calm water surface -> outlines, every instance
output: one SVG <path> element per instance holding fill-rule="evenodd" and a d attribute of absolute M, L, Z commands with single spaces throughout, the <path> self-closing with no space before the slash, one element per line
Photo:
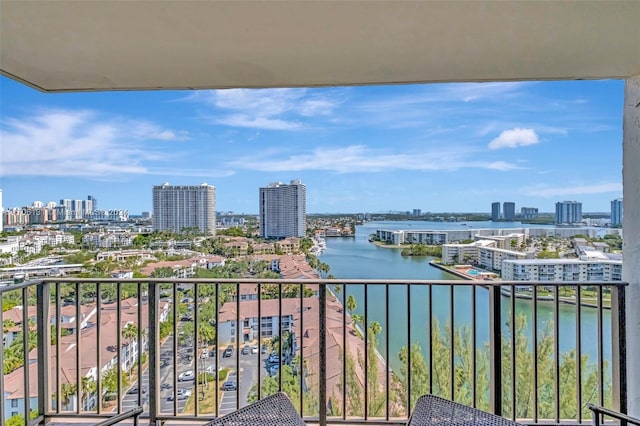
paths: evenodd
<path fill-rule="evenodd" d="M 356 238 L 326 238 L 327 249 L 319 258 L 331 266 L 330 273 L 338 279 L 374 279 L 461 280 L 457 277 L 429 265 L 430 257 L 402 257 L 400 249 L 380 248 L 368 242 L 368 237 L 378 229 L 433 229 L 452 230 L 463 229 L 535 227 L 516 223 L 469 222 L 465 224 L 441 222 L 370 222 L 357 226 Z M 407 346 L 408 342 L 421 344 L 426 361 L 428 360 L 429 292 L 428 287 L 412 286 L 408 297 L 407 285 L 391 285 L 389 289 L 389 356 L 391 369 L 399 369 L 400 363 L 397 355 L 401 347 Z M 366 313 L 369 321 L 379 321 L 384 329 L 379 337 L 379 347 L 382 354 L 386 354 L 386 299 L 384 286 L 368 286 L 366 301 L 363 286 L 353 285 L 346 287 L 346 295 L 353 294 L 357 301 L 357 313 L 362 314 Z M 592 308 L 581 308 L 581 321 L 582 353 L 589 355 L 589 362 L 597 361 L 597 310 Z M 559 337 L 560 351 L 566 352 L 576 348 L 576 307 L 571 305 L 560 305 Z M 489 298 L 487 289 L 478 288 L 476 298 L 476 337 L 478 347 L 489 343 Z M 472 290 L 470 286 L 455 287 L 453 320 L 454 326 L 472 325 Z M 450 302 L 451 292 L 449 287 L 434 286 L 432 292 L 433 300 L 432 311 L 442 327 L 451 321 Z M 538 302 L 538 332 L 539 340 L 546 323 L 553 320 L 552 303 Z M 524 313 L 527 317 L 527 332 L 532 342 L 532 301 L 516 300 L 516 313 Z M 610 311 L 605 311 L 603 316 L 604 344 L 604 360 L 611 360 L 610 324 Z M 504 296 L 501 303 L 503 322 L 507 321 L 510 315 L 510 299 Z M 407 325 L 407 314 L 410 310 L 410 337 Z"/>

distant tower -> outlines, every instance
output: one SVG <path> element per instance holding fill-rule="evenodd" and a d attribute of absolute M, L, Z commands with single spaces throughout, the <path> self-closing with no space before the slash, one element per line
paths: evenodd
<path fill-rule="evenodd" d="M 611 201 L 611 226 L 621 226 L 623 219 L 623 199 L 616 199 Z"/>
<path fill-rule="evenodd" d="M 202 232 L 215 235 L 216 227 L 215 194 L 215 187 L 204 183 L 198 186 L 171 186 L 167 183 L 160 186 L 153 186 L 153 230 L 167 230 L 179 232 L 185 228 L 197 228 Z"/>
<path fill-rule="evenodd" d="M 500 202 L 493 202 L 491 206 L 491 217 L 492 221 L 495 221 L 500 220 L 500 213 L 501 209 Z"/>
<path fill-rule="evenodd" d="M 515 203 L 513 202 L 504 202 L 503 205 L 503 218 L 507 221 L 513 221 L 515 218 Z"/>
<path fill-rule="evenodd" d="M 567 224 L 578 223 L 582 222 L 582 203 L 575 201 L 564 201 L 562 202 L 557 202 L 555 211 L 556 215 L 556 224 Z"/>
<path fill-rule="evenodd" d="M 538 215 L 538 208 L 528 207 L 522 207 L 521 210 L 521 217 L 524 219 L 532 219 L 537 217 Z"/>
<path fill-rule="evenodd" d="M 272 183 L 267 186 L 259 189 L 260 234 L 264 238 L 280 238 L 295 237 L 304 238 L 306 231 L 306 186 L 299 180 L 292 180 L 290 184 L 276 183 Z"/>

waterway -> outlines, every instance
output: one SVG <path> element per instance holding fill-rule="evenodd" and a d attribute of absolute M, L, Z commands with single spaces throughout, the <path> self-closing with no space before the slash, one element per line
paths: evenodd
<path fill-rule="evenodd" d="M 402 257 L 399 249 L 378 247 L 368 242 L 368 237 L 378 229 L 433 229 L 450 230 L 463 228 L 510 228 L 535 227 L 514 222 L 508 223 L 470 222 L 466 224 L 442 222 L 370 222 L 356 226 L 356 238 L 326 238 L 327 249 L 319 258 L 330 266 L 330 273 L 339 279 L 461 280 L 455 276 L 430 265 L 431 257 Z M 413 286 L 408 297 L 406 285 L 391 285 L 389 291 L 389 361 L 392 369 L 399 369 L 400 363 L 397 354 L 408 342 L 421 344 L 426 359 L 428 359 L 429 303 L 428 287 Z M 378 321 L 384 330 L 379 337 L 379 349 L 382 354 L 386 354 L 386 300 L 384 286 L 369 286 L 366 302 L 362 285 L 351 285 L 346 287 L 346 295 L 353 294 L 358 304 L 355 312 L 363 315 L 366 307 L 368 321 Z M 581 353 L 588 355 L 590 364 L 597 361 L 597 331 L 598 317 L 596 308 L 582 307 L 581 312 Z M 561 304 L 559 311 L 559 346 L 561 354 L 576 348 L 576 306 Z M 487 289 L 478 288 L 476 298 L 476 339 L 478 348 L 489 343 L 489 298 Z M 471 325 L 472 313 L 472 291 L 470 286 L 455 287 L 453 323 L 455 327 Z M 433 286 L 432 313 L 442 327 L 450 321 L 450 287 Z M 553 320 L 553 304 L 549 302 L 538 302 L 538 338 L 540 339 L 547 324 Z M 603 314 L 603 358 L 608 362 L 611 358 L 611 311 L 605 310 Z M 532 302 L 527 300 L 516 300 L 516 314 L 524 313 L 527 318 L 526 334 L 532 343 Z M 510 318 L 510 297 L 502 297 L 501 306 L 503 324 Z M 407 317 L 410 310 L 410 337 L 408 333 Z"/>

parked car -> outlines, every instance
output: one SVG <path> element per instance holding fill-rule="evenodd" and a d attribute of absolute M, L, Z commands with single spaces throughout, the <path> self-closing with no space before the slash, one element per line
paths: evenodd
<path fill-rule="evenodd" d="M 267 360 L 268 363 L 279 363 L 280 359 L 279 355 L 277 353 L 273 352 L 269 355 L 269 356 Z"/>
<path fill-rule="evenodd" d="M 127 394 L 137 394 L 139 389 L 138 385 L 133 385 L 127 392 Z M 147 388 L 143 386 L 142 391 L 143 394 L 147 392 Z"/>
<path fill-rule="evenodd" d="M 237 383 L 233 381 L 225 381 L 221 387 L 223 391 L 228 391 L 237 390 Z"/>
<path fill-rule="evenodd" d="M 276 364 L 269 367 L 268 372 L 270 376 L 275 376 L 279 371 L 279 366 L 280 365 Z"/>
<path fill-rule="evenodd" d="M 185 381 L 194 380 L 195 376 L 194 372 L 191 370 L 190 370 L 180 374 L 178 377 L 178 381 Z"/>
<path fill-rule="evenodd" d="M 187 399 L 191 396 L 192 392 L 191 390 L 181 389 L 177 389 L 177 390 L 176 394 L 172 393 L 168 398 L 169 401 L 173 401 L 176 396 L 174 395 L 177 395 L 177 400 L 183 400 Z"/>
<path fill-rule="evenodd" d="M 267 350 L 267 346 L 263 344 L 261 348 L 261 354 L 266 354 Z"/>
<path fill-rule="evenodd" d="M 255 346 L 252 346 L 251 351 L 252 354 L 258 354 L 259 350 L 259 349 L 257 345 L 253 345 Z"/>
<path fill-rule="evenodd" d="M 233 348 L 232 346 L 228 346 L 224 351 L 223 353 L 223 357 L 231 357 L 233 353 Z"/>
<path fill-rule="evenodd" d="M 247 345 L 245 345 L 242 349 L 241 353 L 243 354 L 241 355 L 248 355 L 250 352 L 250 347 Z"/>

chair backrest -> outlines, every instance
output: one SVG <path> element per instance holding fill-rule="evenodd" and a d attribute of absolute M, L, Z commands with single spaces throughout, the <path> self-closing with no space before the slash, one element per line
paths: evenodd
<path fill-rule="evenodd" d="M 462 426 L 480 424 L 488 426 L 521 426 L 517 423 L 499 416 L 457 403 L 446 399 L 431 395 L 424 395 L 419 398 L 412 412 L 407 425 L 414 426 L 437 425 L 447 425 Z"/>
<path fill-rule="evenodd" d="M 305 423 L 285 393 L 280 392 L 262 399 L 254 403 L 210 422 L 205 426 L 240 426 L 244 425 L 249 426 L 303 426 Z"/>

